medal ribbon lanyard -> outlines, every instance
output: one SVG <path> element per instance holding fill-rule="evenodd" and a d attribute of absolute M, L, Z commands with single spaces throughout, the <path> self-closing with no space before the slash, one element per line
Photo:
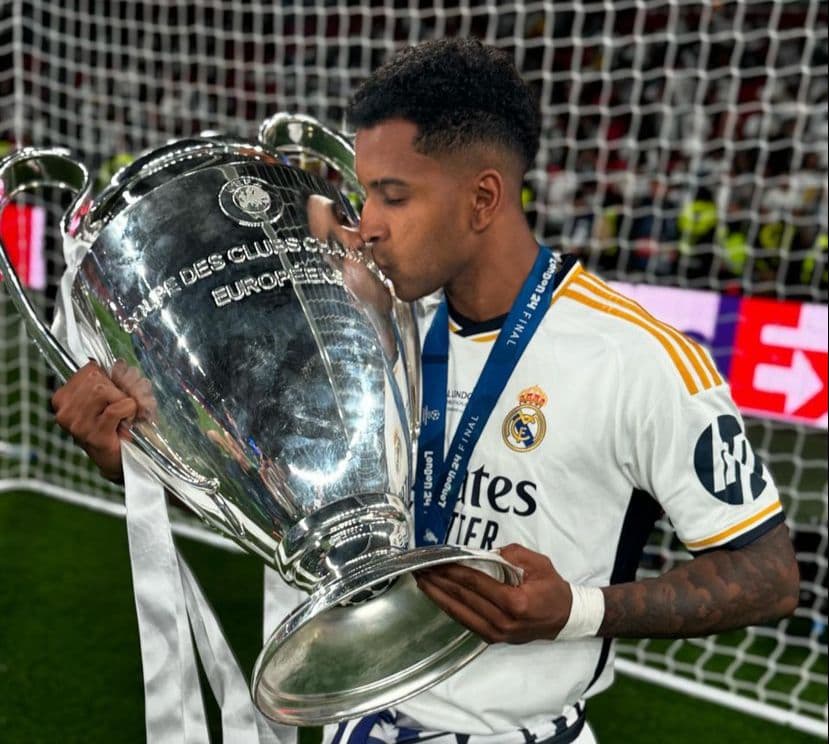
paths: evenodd
<path fill-rule="evenodd" d="M 558 259 L 549 249 L 542 248 L 501 329 L 470 397 L 445 456 L 446 414 L 449 347 L 448 309 L 445 298 L 439 306 L 426 337 L 422 357 L 423 407 L 414 490 L 415 510 L 415 536 L 417 545 L 442 544 L 475 446 L 502 391 L 550 304 L 556 284 Z"/>

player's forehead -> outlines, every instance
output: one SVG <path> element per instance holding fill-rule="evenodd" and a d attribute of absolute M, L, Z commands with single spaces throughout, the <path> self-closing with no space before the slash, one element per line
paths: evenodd
<path fill-rule="evenodd" d="M 392 119 L 370 127 L 357 130 L 355 141 L 355 166 L 359 181 L 366 188 L 382 184 L 388 185 L 399 184 L 412 185 L 435 175 L 440 166 L 437 160 L 416 150 L 414 144 L 418 131 L 417 126 L 411 122 L 401 119 Z"/>

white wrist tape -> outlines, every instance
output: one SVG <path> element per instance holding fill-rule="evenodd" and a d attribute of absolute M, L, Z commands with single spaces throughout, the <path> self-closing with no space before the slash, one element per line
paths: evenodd
<path fill-rule="evenodd" d="M 605 609 L 604 595 L 600 587 L 595 587 L 570 584 L 572 595 L 572 603 L 569 618 L 555 640 L 566 640 L 596 636 L 604 617 Z"/>

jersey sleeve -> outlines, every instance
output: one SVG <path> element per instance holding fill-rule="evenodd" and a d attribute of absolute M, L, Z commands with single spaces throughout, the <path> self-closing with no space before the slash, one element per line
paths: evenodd
<path fill-rule="evenodd" d="M 691 370 L 690 359 L 655 354 L 639 360 L 637 380 L 626 408 L 629 425 L 626 430 L 632 444 L 631 473 L 635 485 L 651 494 L 660 504 L 673 524 L 679 538 L 690 552 L 696 554 L 719 548 L 736 549 L 748 544 L 784 520 L 784 515 L 778 491 L 769 471 L 748 440 L 744 422 L 732 399 L 727 385 L 717 373 L 708 352 L 689 339 L 685 339 L 702 369 L 710 369 L 706 384 L 688 385 L 679 365 L 685 361 Z"/>

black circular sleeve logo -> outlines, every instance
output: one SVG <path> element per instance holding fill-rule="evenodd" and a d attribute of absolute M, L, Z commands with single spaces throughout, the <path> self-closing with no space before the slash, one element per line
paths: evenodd
<path fill-rule="evenodd" d="M 709 493 L 725 503 L 738 505 L 754 500 L 762 493 L 767 484 L 763 476 L 763 465 L 761 460 L 754 452 L 737 419 L 731 415 L 722 415 L 717 418 L 716 422 L 705 429 L 697 440 L 694 453 L 694 467 L 699 480 Z"/>

